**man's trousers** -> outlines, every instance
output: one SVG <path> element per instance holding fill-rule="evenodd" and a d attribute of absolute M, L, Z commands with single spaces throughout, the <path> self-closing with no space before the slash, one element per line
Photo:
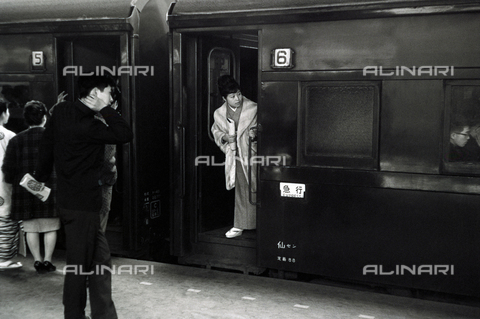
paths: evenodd
<path fill-rule="evenodd" d="M 117 318 L 116 310 L 111 295 L 111 259 L 109 247 L 104 233 L 100 229 L 100 217 L 99 212 L 78 211 L 59 208 L 60 217 L 65 227 L 66 241 L 66 262 L 63 301 L 65 318 L 70 319 L 84 318 L 87 294 L 87 279 L 89 292 L 92 319 L 113 319 Z"/>

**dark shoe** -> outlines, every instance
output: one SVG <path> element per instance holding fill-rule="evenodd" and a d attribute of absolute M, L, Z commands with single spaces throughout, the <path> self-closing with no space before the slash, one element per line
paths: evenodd
<path fill-rule="evenodd" d="M 43 263 L 44 269 L 48 272 L 52 272 L 56 270 L 56 268 L 52 263 L 48 261 L 44 261 Z"/>
<path fill-rule="evenodd" d="M 37 273 L 42 274 L 46 273 L 46 271 L 45 267 L 43 263 L 39 261 L 35 261 L 34 266 L 35 270 L 36 268 Z"/>

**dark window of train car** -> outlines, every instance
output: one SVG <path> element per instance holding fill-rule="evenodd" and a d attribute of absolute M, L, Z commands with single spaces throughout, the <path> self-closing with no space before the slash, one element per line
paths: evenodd
<path fill-rule="evenodd" d="M 309 165 L 348 168 L 369 169 L 376 169 L 378 164 L 378 144 L 379 84 L 375 82 L 317 82 L 313 83 L 304 83 L 302 87 L 301 107 L 299 119 L 300 123 L 299 161 L 300 165 Z"/>
<path fill-rule="evenodd" d="M 24 106 L 30 99 L 30 86 L 28 82 L 0 82 L 0 100 L 6 102 L 9 108 L 10 118 L 8 122 L 5 127 L 17 133 L 29 127 L 24 123 L 23 110 Z"/>
<path fill-rule="evenodd" d="M 445 117 L 443 157 L 443 172 L 448 173 L 480 175 L 480 81 L 452 81 L 447 83 L 445 95 L 445 108 L 446 112 Z"/>
<path fill-rule="evenodd" d="M 208 97 L 208 112 L 209 116 L 208 119 L 207 130 L 211 140 L 213 141 L 214 139 L 209 128 L 210 128 L 212 124 L 213 114 L 216 109 L 223 104 L 222 97 L 218 91 L 217 81 L 220 76 L 229 74 L 236 78 L 236 67 L 235 63 L 236 61 L 234 52 L 227 48 L 216 47 L 209 51 L 208 60 L 208 88 L 209 92 Z"/>

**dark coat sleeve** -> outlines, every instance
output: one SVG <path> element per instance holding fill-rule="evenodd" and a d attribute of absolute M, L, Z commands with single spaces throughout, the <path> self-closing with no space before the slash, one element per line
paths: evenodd
<path fill-rule="evenodd" d="M 19 149 L 18 144 L 18 138 L 15 137 L 10 140 L 6 150 L 5 156 L 3 162 L 2 168 L 1 168 L 4 175 L 4 179 L 6 183 L 13 184 L 16 175 L 18 174 L 19 170 L 18 163 L 19 165 L 18 152 Z"/>
<path fill-rule="evenodd" d="M 104 124 L 100 121 L 92 121 L 91 123 L 92 127 L 86 131 L 89 136 L 88 137 L 91 142 L 101 144 L 122 144 L 131 142 L 133 139 L 133 133 L 127 122 L 125 121 L 117 111 L 110 107 L 105 107 L 99 111 L 103 117 L 107 125 Z"/>

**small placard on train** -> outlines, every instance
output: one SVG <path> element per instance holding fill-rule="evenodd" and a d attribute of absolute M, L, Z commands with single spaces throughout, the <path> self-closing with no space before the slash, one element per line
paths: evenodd
<path fill-rule="evenodd" d="M 304 198 L 304 195 L 306 187 L 305 184 L 293 183 L 280 183 L 280 187 L 281 197 L 283 197 Z"/>
<path fill-rule="evenodd" d="M 44 56 L 43 51 L 32 51 L 32 66 L 35 67 L 43 67 L 44 65 Z"/>
<path fill-rule="evenodd" d="M 45 60 L 45 56 L 43 51 L 31 51 L 30 61 L 31 63 L 31 70 L 34 71 L 45 71 L 46 67 Z"/>
<path fill-rule="evenodd" d="M 293 68 L 294 66 L 293 59 L 294 51 L 290 48 L 279 48 L 281 49 L 276 49 L 272 50 L 271 54 L 272 56 L 271 67 L 274 68 Z"/>

